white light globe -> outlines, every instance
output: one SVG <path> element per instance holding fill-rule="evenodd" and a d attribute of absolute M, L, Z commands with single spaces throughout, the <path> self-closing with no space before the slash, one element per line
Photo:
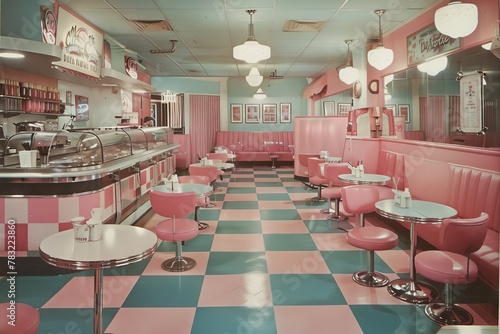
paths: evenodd
<path fill-rule="evenodd" d="M 233 47 L 233 57 L 236 59 L 242 60 L 248 63 L 256 63 L 262 60 L 269 59 L 271 55 L 271 51 L 269 46 L 262 45 L 254 40 L 247 40 L 244 44 Z"/>
<path fill-rule="evenodd" d="M 435 12 L 434 21 L 437 30 L 443 34 L 453 38 L 468 36 L 475 30 L 478 24 L 478 10 L 476 5 L 467 3 L 461 3 L 461 1 L 456 1 L 448 3 L 448 5 L 440 8 Z"/>
<path fill-rule="evenodd" d="M 261 76 L 257 68 L 256 67 L 252 67 L 252 68 L 247 76 L 245 77 L 247 82 L 250 86 L 256 87 L 260 85 L 261 84 L 263 80 L 263 76 Z"/>
<path fill-rule="evenodd" d="M 351 66 L 349 66 L 342 68 L 339 72 L 339 77 L 341 81 L 349 85 L 353 83 L 358 79 L 359 75 L 359 70 Z"/>
<path fill-rule="evenodd" d="M 375 48 L 369 51 L 367 56 L 369 64 L 379 70 L 382 70 L 386 68 L 393 62 L 394 54 L 392 50 L 388 49 L 381 45 L 380 45 Z"/>

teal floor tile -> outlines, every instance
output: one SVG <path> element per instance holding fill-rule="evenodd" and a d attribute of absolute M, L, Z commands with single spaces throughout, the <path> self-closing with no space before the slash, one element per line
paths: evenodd
<path fill-rule="evenodd" d="M 271 288 L 273 292 L 273 305 L 346 305 L 346 301 L 336 282 L 331 275 L 327 274 L 270 274 Z"/>
<path fill-rule="evenodd" d="M 225 334 L 234 333 L 277 334 L 274 312 L 272 307 L 263 308 L 251 307 L 198 307 L 196 312 L 192 329 L 190 334 L 197 334 L 218 333 Z"/>
<path fill-rule="evenodd" d="M 251 234 L 262 233 L 262 227 L 260 221 L 219 221 L 217 225 L 216 234 Z"/>
<path fill-rule="evenodd" d="M 311 190 L 307 189 L 303 186 L 299 186 L 295 187 L 285 187 L 288 193 L 311 193 L 312 197 L 316 195 L 316 190 Z"/>
<path fill-rule="evenodd" d="M 59 308 L 55 309 L 39 309 L 40 317 L 40 326 L 37 333 L 43 334 L 76 333 L 93 333 L 93 326 L 94 318 L 93 314 L 94 310 L 90 308 L 76 308 L 74 309 Z M 104 332 L 109 325 L 119 309 L 117 308 L 104 308 L 102 322 Z"/>
<path fill-rule="evenodd" d="M 350 307 L 362 330 L 363 334 L 376 334 L 399 333 L 437 333 L 440 327 L 426 316 L 424 312 L 424 306 L 406 305 L 351 305 Z"/>
<path fill-rule="evenodd" d="M 257 194 L 257 197 L 259 201 L 286 201 L 290 200 L 290 196 L 286 193 L 268 193 L 264 194 Z"/>
<path fill-rule="evenodd" d="M 226 193 L 229 194 L 247 194 L 256 193 L 256 191 L 255 187 L 228 187 Z"/>
<path fill-rule="evenodd" d="M 219 219 L 220 213 L 220 209 L 208 208 L 200 208 L 198 212 L 198 217 L 200 221 L 207 220 L 211 220 L 215 221 Z"/>
<path fill-rule="evenodd" d="M 25 303 L 37 308 L 41 307 L 49 300 L 75 276 L 72 274 L 66 274 L 68 275 L 48 276 L 12 276 L 3 277 L 0 281 L 0 302 L 8 302 L 13 298 L 10 298 L 8 293 L 14 285 L 15 297 L 16 302 Z"/>
<path fill-rule="evenodd" d="M 287 176 L 285 177 L 280 177 L 281 181 L 284 182 L 296 182 L 298 181 L 293 178 L 294 177 L 289 177 Z M 300 186 L 299 182 L 298 184 L 297 182 L 297 186 Z"/>
<path fill-rule="evenodd" d="M 282 188 L 283 186 L 282 182 L 255 182 L 256 187 L 277 187 Z"/>
<path fill-rule="evenodd" d="M 210 251 L 213 242 L 214 234 L 200 234 L 193 239 L 185 241 L 185 243 L 182 247 L 182 250 L 186 252 L 206 252 Z M 171 242 L 162 242 L 158 248 L 156 252 L 175 252 L 176 248 L 175 243 Z"/>
<path fill-rule="evenodd" d="M 222 209 L 257 209 L 259 208 L 258 203 L 259 202 L 253 201 L 227 201 L 223 203 Z"/>
<path fill-rule="evenodd" d="M 263 237 L 266 251 L 302 251 L 317 250 L 316 244 L 314 242 L 310 234 L 264 234 Z"/>
<path fill-rule="evenodd" d="M 122 307 L 196 307 L 203 282 L 203 275 L 186 275 L 184 276 L 141 276 L 133 288 L 124 302 Z"/>
<path fill-rule="evenodd" d="M 329 204 L 328 202 L 317 202 L 309 200 L 296 200 L 298 201 L 293 201 L 293 203 L 297 209 L 317 209 L 318 211 L 325 208 L 328 208 Z M 324 215 L 324 216 L 326 220 L 327 214 Z"/>
<path fill-rule="evenodd" d="M 274 178 L 279 179 L 279 176 L 277 174 L 273 173 L 271 174 L 256 174 L 255 177 L 260 178 Z"/>
<path fill-rule="evenodd" d="M 260 210 L 260 214 L 261 220 L 301 220 L 301 217 L 297 211 L 298 210 L 288 209 L 275 209 L 273 210 Z"/>
<path fill-rule="evenodd" d="M 231 182 L 254 182 L 254 178 L 246 178 L 236 177 L 232 177 L 231 180 Z"/>
<path fill-rule="evenodd" d="M 209 257 L 206 274 L 209 275 L 245 274 L 250 273 L 267 273 L 267 264 L 264 252 L 211 252 Z"/>
<path fill-rule="evenodd" d="M 367 259 L 367 251 L 363 250 L 354 250 L 352 251 L 320 251 L 323 257 L 332 274 L 347 274 L 362 270 L 366 270 L 368 268 Z M 384 273 L 393 273 L 392 269 L 375 253 L 374 260 L 374 264 L 375 270 Z"/>
<path fill-rule="evenodd" d="M 328 219 L 325 219 L 321 220 L 305 220 L 304 222 L 306 226 L 310 233 L 347 233 L 343 230 L 338 229 L 338 222 L 329 220 Z"/>
<path fill-rule="evenodd" d="M 218 202 L 224 201 L 225 197 L 225 194 L 215 193 L 217 194 L 213 194 L 209 196 L 211 202 L 212 201 L 220 201 Z"/>
<path fill-rule="evenodd" d="M 250 174 L 254 174 L 253 170 L 235 170 L 231 173 L 236 175 L 239 174 L 246 174 L 246 175 Z"/>

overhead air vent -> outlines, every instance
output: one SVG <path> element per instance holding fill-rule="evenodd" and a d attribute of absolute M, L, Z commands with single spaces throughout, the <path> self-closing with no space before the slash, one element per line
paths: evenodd
<path fill-rule="evenodd" d="M 307 21 L 291 20 L 287 20 L 284 25 L 283 30 L 285 32 L 315 32 L 320 31 L 325 22 L 326 21 Z"/>
<path fill-rule="evenodd" d="M 169 22 L 165 20 L 129 20 L 129 22 L 135 26 L 139 31 L 173 31 L 173 28 Z"/>

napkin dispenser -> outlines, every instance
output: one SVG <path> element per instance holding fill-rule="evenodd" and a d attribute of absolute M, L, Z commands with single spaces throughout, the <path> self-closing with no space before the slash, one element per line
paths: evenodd
<path fill-rule="evenodd" d="M 319 154 L 320 154 L 320 158 L 325 159 L 329 158 L 328 157 L 328 151 L 320 151 Z"/>
<path fill-rule="evenodd" d="M 391 190 L 394 192 L 394 201 L 395 205 L 400 207 L 403 208 L 411 208 L 411 195 L 408 188 L 404 188 L 406 189 L 403 191 L 395 189 Z"/>
<path fill-rule="evenodd" d="M 364 168 L 362 164 L 361 164 L 356 167 L 350 166 L 347 167 L 351 170 L 351 174 L 357 178 L 360 178 L 364 176 Z"/>

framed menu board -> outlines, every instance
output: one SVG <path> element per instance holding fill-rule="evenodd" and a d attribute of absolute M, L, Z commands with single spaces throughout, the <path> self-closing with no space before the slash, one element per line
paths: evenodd
<path fill-rule="evenodd" d="M 483 121 L 482 92 L 483 87 L 482 82 L 482 74 L 473 74 L 464 76 L 460 80 L 460 126 L 462 131 L 467 132 L 479 132 L 483 127 Z"/>

